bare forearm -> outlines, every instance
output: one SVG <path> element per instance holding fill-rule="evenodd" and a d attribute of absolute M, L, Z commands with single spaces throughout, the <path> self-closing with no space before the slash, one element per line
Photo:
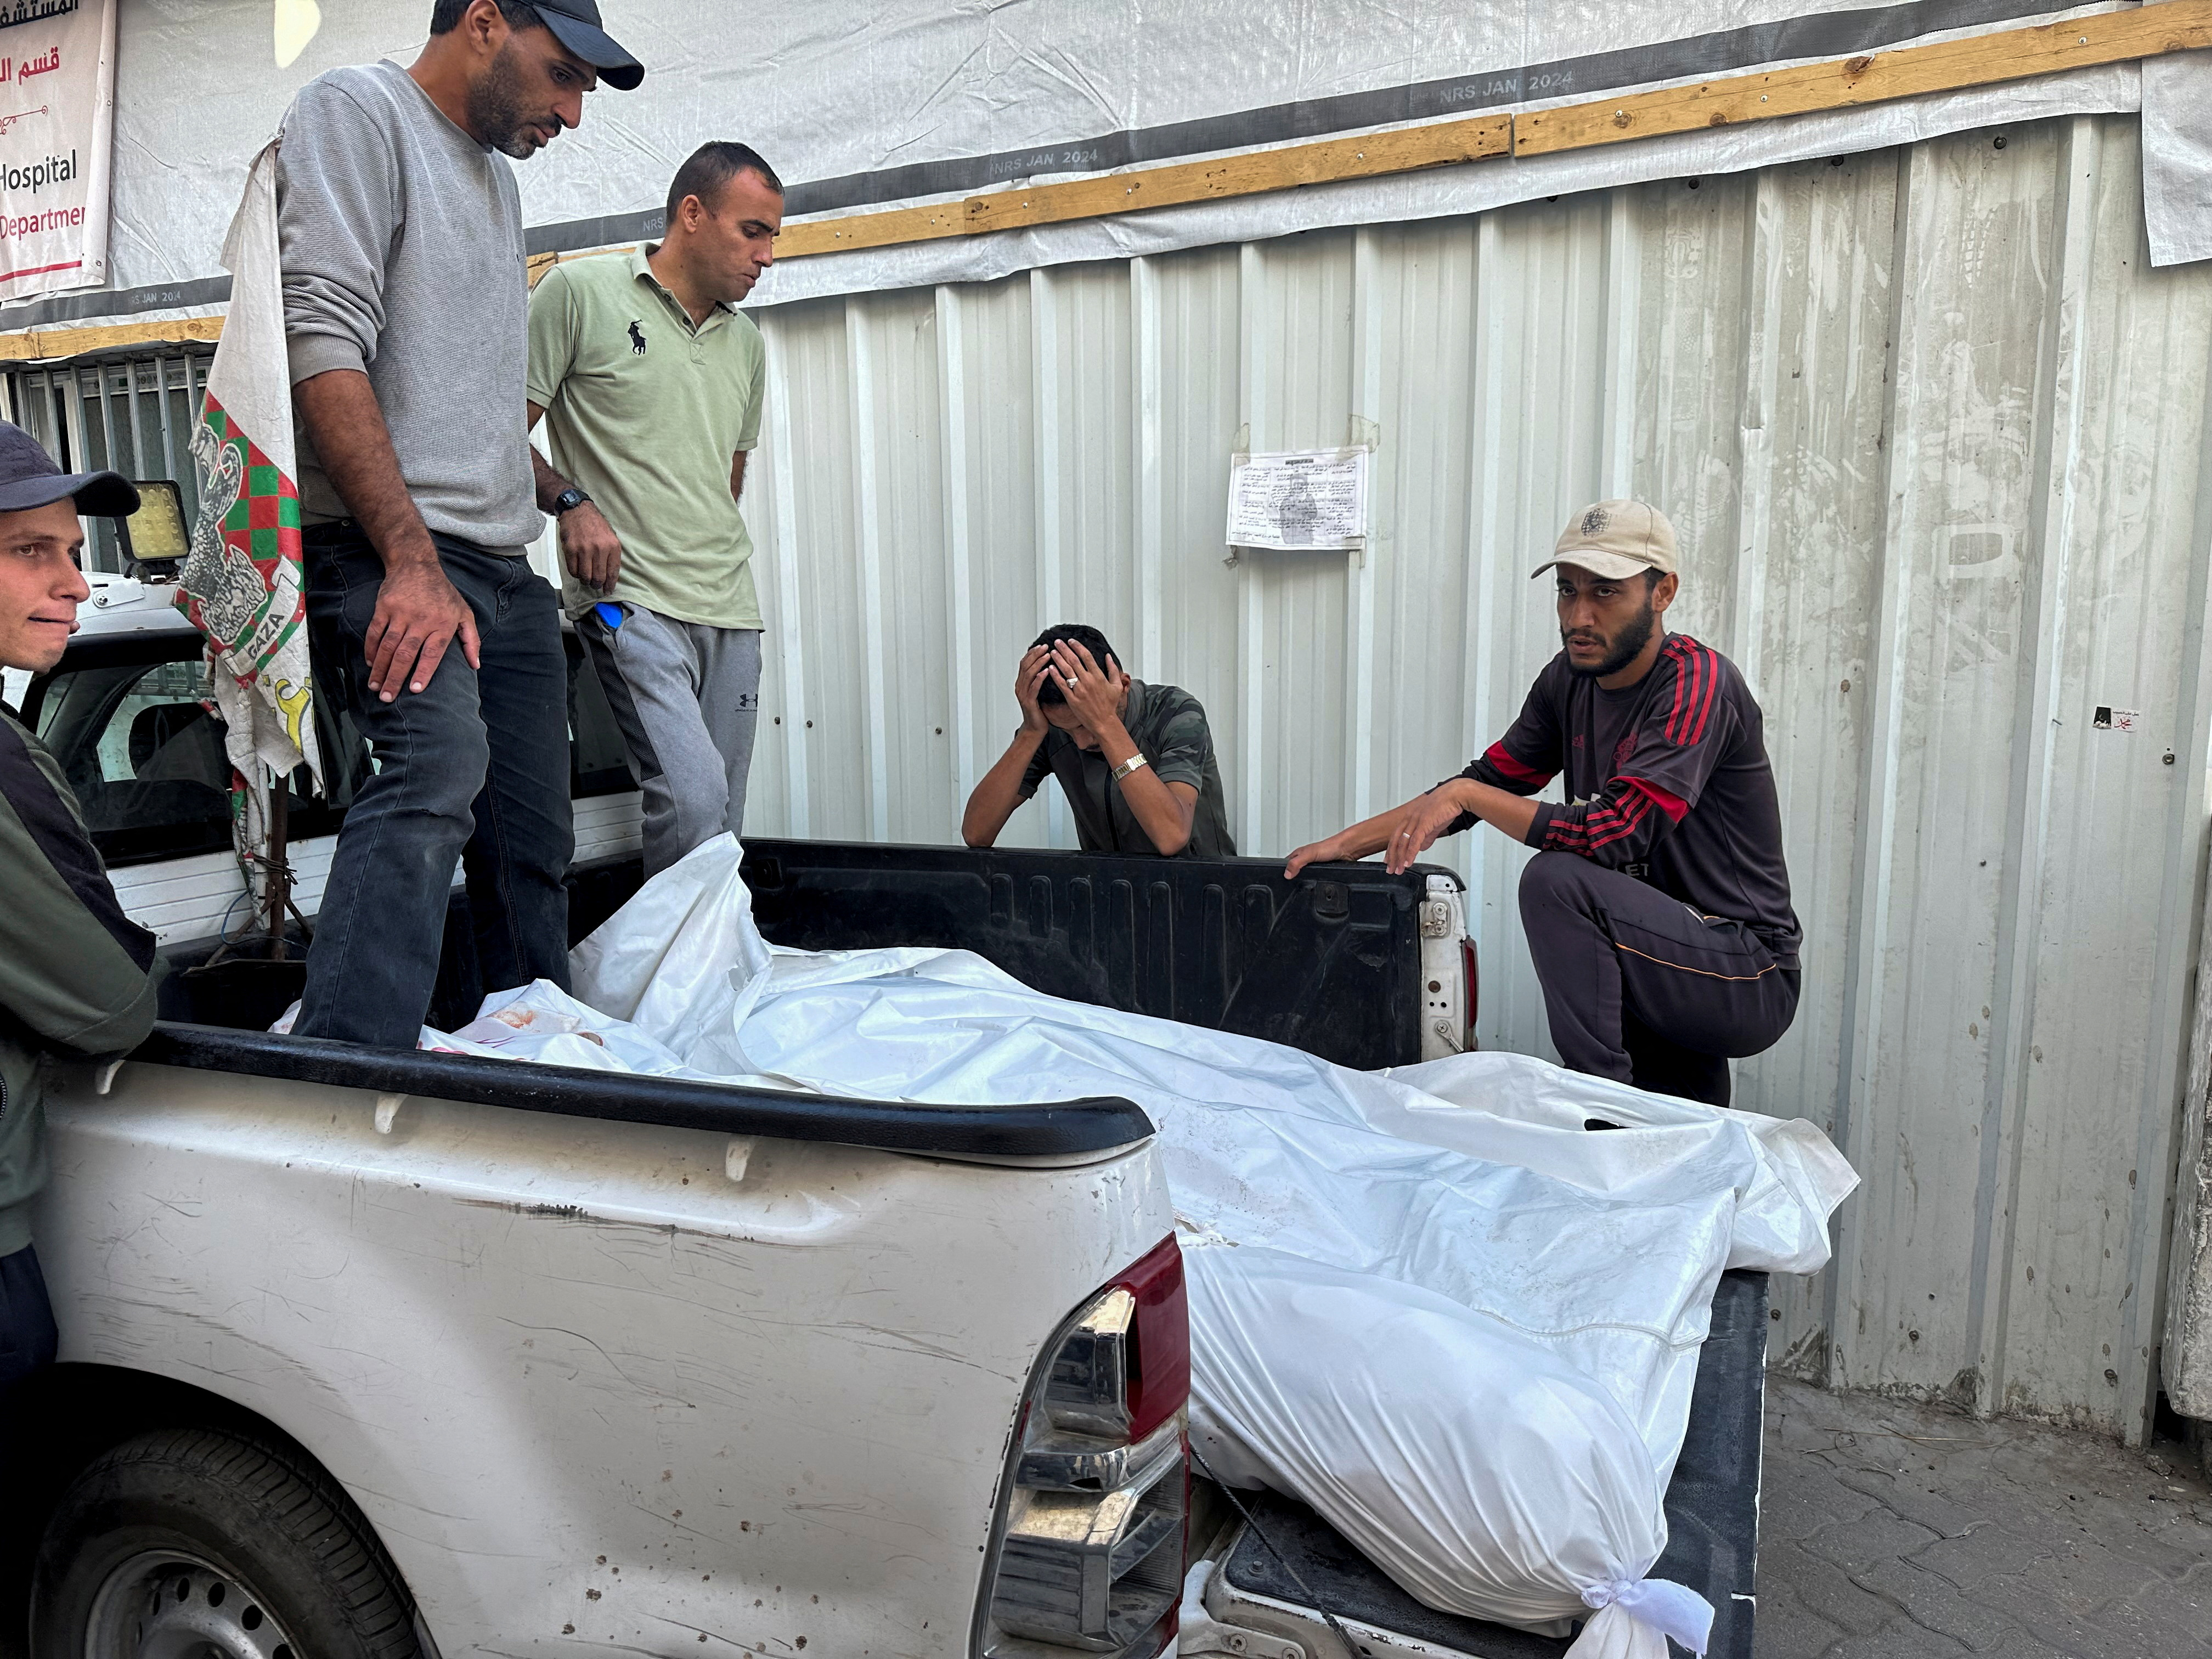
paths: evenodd
<path fill-rule="evenodd" d="M 1331 861 L 1357 861 L 1382 850 L 1388 846 L 1404 809 L 1401 805 L 1348 827 L 1330 840 L 1329 848 Z"/>
<path fill-rule="evenodd" d="M 294 388 L 297 407 L 324 471 L 349 513 L 359 522 L 388 570 L 412 564 L 437 564 L 436 549 L 407 490 L 381 410 L 366 374 L 341 368 L 312 377 Z"/>
<path fill-rule="evenodd" d="M 1437 790 L 1465 812 L 1469 812 L 1519 842 L 1524 842 L 1537 813 L 1536 801 L 1462 776 L 1439 786 Z"/>
<path fill-rule="evenodd" d="M 1122 777 L 1119 786 L 1127 804 L 1156 849 L 1170 857 L 1181 852 L 1188 843 L 1195 804 L 1194 794 L 1188 806 L 1148 765 Z"/>
<path fill-rule="evenodd" d="M 1195 802 L 1187 810 L 1168 785 L 1147 765 L 1119 779 L 1121 793 L 1147 836 L 1162 854 L 1172 856 L 1188 844 Z M 1139 747 L 1117 720 L 1096 727 L 1100 752 L 1109 768 L 1118 767 L 1140 752 Z"/>
<path fill-rule="evenodd" d="M 1044 734 L 1020 729 L 1005 753 L 975 787 L 963 809 L 962 833 L 964 844 L 977 848 L 989 848 L 1022 800 L 1020 784 Z"/>
<path fill-rule="evenodd" d="M 573 487 L 572 482 L 558 472 L 532 445 L 531 449 L 536 503 L 541 511 L 551 512 L 559 496 Z"/>
<path fill-rule="evenodd" d="M 739 451 L 734 453 L 731 480 L 731 492 L 734 501 L 741 498 L 749 452 Z"/>

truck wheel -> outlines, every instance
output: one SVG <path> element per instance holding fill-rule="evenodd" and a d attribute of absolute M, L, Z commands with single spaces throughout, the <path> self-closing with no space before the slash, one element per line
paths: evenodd
<path fill-rule="evenodd" d="M 222 1656 L 222 1659 L 416 1659 L 421 1651 L 410 1596 L 363 1517 L 326 1476 L 278 1449 L 222 1431 L 182 1429 L 147 1433 L 110 1449 L 77 1477 L 52 1515 L 34 1569 L 31 1626 L 33 1659 L 139 1659 L 139 1656 Z"/>

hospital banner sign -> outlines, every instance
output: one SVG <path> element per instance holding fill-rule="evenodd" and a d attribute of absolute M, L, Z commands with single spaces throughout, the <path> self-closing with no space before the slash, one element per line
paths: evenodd
<path fill-rule="evenodd" d="M 0 0 L 0 300 L 104 284 L 107 278 L 117 0 Z"/>

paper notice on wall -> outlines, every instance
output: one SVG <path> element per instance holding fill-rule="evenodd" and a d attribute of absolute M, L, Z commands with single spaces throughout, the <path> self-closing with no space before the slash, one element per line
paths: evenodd
<path fill-rule="evenodd" d="M 1326 450 L 1232 455 L 1226 540 L 1232 547 L 1278 550 L 1347 550 L 1363 547 L 1367 532 L 1367 504 L 1370 449 L 1363 447 Z"/>
<path fill-rule="evenodd" d="M 0 300 L 104 284 L 106 281 L 115 58 L 115 0 L 0 0 Z"/>

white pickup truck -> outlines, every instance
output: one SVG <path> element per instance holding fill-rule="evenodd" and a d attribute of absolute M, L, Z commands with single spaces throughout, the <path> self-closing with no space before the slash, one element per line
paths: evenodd
<path fill-rule="evenodd" d="M 270 1036 L 265 1026 L 298 990 L 299 962 L 210 958 L 242 914 L 221 746 L 196 642 L 158 587 L 108 582 L 59 668 L 9 693 L 67 769 L 126 904 L 173 957 L 162 1026 L 112 1077 L 72 1072 L 51 1102 L 54 1174 L 35 1225 L 63 1334 L 63 1360 L 9 1424 L 39 1425 L 0 1518 L 0 1617 L 29 1617 L 34 1659 L 395 1659 L 418 1654 L 1119 1655 L 1149 1659 L 1173 1644 L 1192 1531 L 1183 1432 L 1188 1344 L 1172 1210 L 1144 1114 L 1123 1100 L 969 1109 L 836 1099 Z M 930 941 L 975 947 L 1044 988 L 1281 1038 L 1359 1065 L 1414 1060 L 1464 1045 L 1474 975 L 1456 880 L 1352 867 L 1284 884 L 1277 866 L 786 842 L 756 845 L 747 870 L 769 936 L 798 945 Z M 636 802 L 590 676 L 574 680 L 579 933 L 635 888 Z M 294 856 L 311 916 L 336 823 L 367 761 L 347 731 L 330 728 L 331 799 L 293 801 Z M 451 929 L 435 1019 L 467 1018 L 479 994 L 464 925 Z M 1316 1624 L 1261 1640 L 1254 1653 L 1328 1652 Z M 1200 1529 L 1227 1546 L 1218 1496 L 1199 1485 Z"/>

